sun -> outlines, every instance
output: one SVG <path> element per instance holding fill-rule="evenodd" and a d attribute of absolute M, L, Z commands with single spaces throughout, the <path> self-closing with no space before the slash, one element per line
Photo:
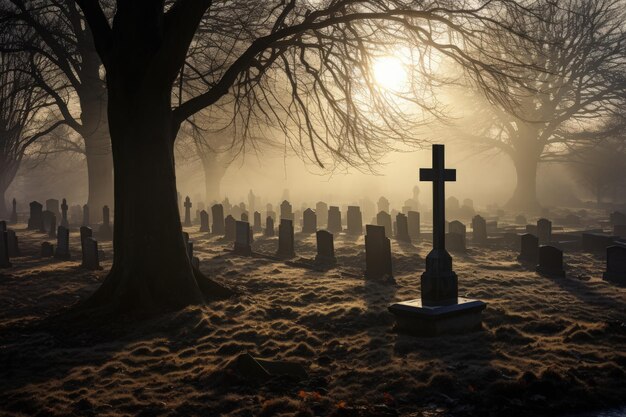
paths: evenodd
<path fill-rule="evenodd" d="M 390 56 L 384 56 L 376 59 L 373 64 L 373 73 L 375 82 L 382 88 L 395 92 L 398 92 L 406 89 L 408 78 L 406 67 L 400 59 Z"/>

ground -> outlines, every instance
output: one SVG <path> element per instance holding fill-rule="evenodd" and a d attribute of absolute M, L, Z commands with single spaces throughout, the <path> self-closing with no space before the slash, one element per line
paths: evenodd
<path fill-rule="evenodd" d="M 335 242 L 339 268 L 321 272 L 269 259 L 238 257 L 227 251 L 231 244 L 189 229 L 204 272 L 238 291 L 238 297 L 151 318 L 125 318 L 119 321 L 67 323 L 55 316 L 95 290 L 110 267 L 111 245 L 103 244 L 106 255 L 101 273 L 80 269 L 78 233 L 72 233 L 73 261 L 37 259 L 37 247 L 46 236 L 17 227 L 24 256 L 13 260 L 14 268 L 0 271 L 0 415 L 63 416 L 67 415 L 278 416 L 363 416 L 568 415 L 579 411 L 608 409 L 626 404 L 626 290 L 601 280 L 604 260 L 586 253 L 566 253 L 567 278 L 546 278 L 518 265 L 514 250 L 470 248 L 466 256 L 454 255 L 454 266 L 460 280 L 460 294 L 487 301 L 483 330 L 471 334 L 433 338 L 418 338 L 393 333 L 393 319 L 386 307 L 395 301 L 419 297 L 419 278 L 429 246 L 427 241 L 414 245 L 393 243 L 395 284 L 363 280 L 364 242 L 341 236 Z M 244 351 L 263 359 L 295 361 L 305 366 L 310 377 L 300 382 L 281 376 L 259 383 L 233 371 L 227 364 Z M 314 258 L 315 236 L 300 236 L 295 249 L 302 258 Z M 257 237 L 254 247 L 257 252 L 273 253 L 277 246 L 276 238 Z"/>

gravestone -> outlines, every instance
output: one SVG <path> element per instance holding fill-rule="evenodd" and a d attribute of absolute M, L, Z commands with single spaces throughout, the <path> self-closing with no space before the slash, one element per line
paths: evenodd
<path fill-rule="evenodd" d="M 36 201 L 34 201 L 29 204 L 30 212 L 30 216 L 28 220 L 28 224 L 27 228 L 30 230 L 37 230 L 41 231 L 43 228 L 43 211 L 42 213 L 43 205 Z"/>
<path fill-rule="evenodd" d="M 59 200 L 55 199 L 49 199 L 47 200 L 46 201 L 46 209 L 47 211 L 51 211 L 55 216 L 55 217 L 60 218 L 59 205 Z"/>
<path fill-rule="evenodd" d="M 52 257 L 54 254 L 54 249 L 53 245 L 48 242 L 43 242 L 41 245 L 41 249 L 40 256 L 43 257 Z"/>
<path fill-rule="evenodd" d="M 545 245 L 539 247 L 539 261 L 536 269 L 538 273 L 546 276 L 561 277 L 565 277 L 565 272 L 563 268 L 563 252 L 559 249 L 552 246 Z"/>
<path fill-rule="evenodd" d="M 342 231 L 341 214 L 339 207 L 335 206 L 330 206 L 328 212 L 328 225 L 327 230 L 332 233 L 339 233 Z"/>
<path fill-rule="evenodd" d="M 475 215 L 472 220 L 473 242 L 478 245 L 483 245 L 487 243 L 488 237 L 487 230 L 486 221 L 481 215 Z"/>
<path fill-rule="evenodd" d="M 225 228 L 224 209 L 221 204 L 216 204 L 211 207 L 212 215 L 212 234 L 217 235 L 225 235 Z"/>
<path fill-rule="evenodd" d="M 316 263 L 327 264 L 335 264 L 336 260 L 334 250 L 333 234 L 325 230 L 321 230 L 316 232 L 317 253 L 315 260 Z"/>
<path fill-rule="evenodd" d="M 626 225 L 626 214 L 623 213 L 618 211 L 616 211 L 610 214 L 610 223 L 613 225 Z"/>
<path fill-rule="evenodd" d="M 318 224 L 323 225 L 328 223 L 328 206 L 326 203 L 322 202 L 317 202 L 316 205 L 315 211 L 317 216 L 317 220 Z"/>
<path fill-rule="evenodd" d="M 457 333 L 480 328 L 482 323 L 481 313 L 487 305 L 481 301 L 462 298 L 458 296 L 458 279 L 452 268 L 452 259 L 446 250 L 445 239 L 445 181 L 456 181 L 456 170 L 445 168 L 444 153 L 444 145 L 433 145 L 432 160 L 432 169 L 420 169 L 420 180 L 433 182 L 433 249 L 426 257 L 426 270 L 421 277 L 421 299 L 416 299 L 394 304 L 389 307 L 389 311 L 395 316 L 397 330 L 419 335 L 437 335 L 447 333 Z"/>
<path fill-rule="evenodd" d="M 308 207 L 303 213 L 303 222 L 302 233 L 315 233 L 317 230 L 317 220 L 315 212 Z"/>
<path fill-rule="evenodd" d="M 67 215 L 68 211 L 68 206 L 65 198 L 63 198 L 61 206 L 61 221 L 60 225 L 64 227 L 69 228 L 69 224 Z"/>
<path fill-rule="evenodd" d="M 537 236 L 541 245 L 548 245 L 551 241 L 552 222 L 544 218 L 542 218 L 537 221 Z"/>
<path fill-rule="evenodd" d="M 407 219 L 409 231 L 409 235 L 414 242 L 420 239 L 421 232 L 420 217 L 420 213 L 416 211 L 409 211 L 407 214 Z"/>
<path fill-rule="evenodd" d="M 43 212 L 43 218 L 44 232 L 47 232 L 50 238 L 56 238 L 56 227 L 57 229 L 56 220 L 56 216 L 50 211 L 47 210 Z"/>
<path fill-rule="evenodd" d="M 185 213 L 184 216 L 184 222 L 183 226 L 186 227 L 190 227 L 192 226 L 190 209 L 191 211 L 192 204 L 189 196 L 186 196 L 184 204 Z"/>
<path fill-rule="evenodd" d="M 525 216 L 521 214 L 519 215 L 517 215 L 515 219 L 515 223 L 519 225 L 525 225 L 527 224 L 527 220 Z"/>
<path fill-rule="evenodd" d="M 225 219 L 225 232 L 224 236 L 226 240 L 231 241 L 235 240 L 236 234 L 236 222 L 235 218 L 231 215 L 227 215 Z"/>
<path fill-rule="evenodd" d="M 82 208 L 83 212 L 82 226 L 90 226 L 90 214 L 89 207 L 86 203 Z"/>
<path fill-rule="evenodd" d="M 613 234 L 622 238 L 626 238 L 626 225 L 614 225 L 613 228 Z"/>
<path fill-rule="evenodd" d="M 455 220 L 455 221 L 450 222 L 448 228 L 449 232 L 446 237 L 447 249 L 454 252 L 466 252 L 466 226 L 459 221 Z"/>
<path fill-rule="evenodd" d="M 83 247 L 82 264 L 81 266 L 89 270 L 98 270 L 102 269 L 99 264 L 99 255 L 98 244 L 96 240 L 92 237 L 86 237 L 83 243 Z"/>
<path fill-rule="evenodd" d="M 255 232 L 259 233 L 263 231 L 261 220 L 261 213 L 257 211 L 255 211 L 253 217 L 254 217 L 253 230 Z"/>
<path fill-rule="evenodd" d="M 363 231 L 362 214 L 359 206 L 348 206 L 347 211 L 347 234 L 354 236 L 358 236 L 362 235 Z"/>
<path fill-rule="evenodd" d="M 17 203 L 15 198 L 13 198 L 12 203 L 12 209 L 10 217 L 10 222 L 11 224 L 15 224 L 18 222 L 17 207 Z"/>
<path fill-rule="evenodd" d="M 243 222 L 249 223 L 249 216 L 247 212 L 242 212 L 240 217 Z"/>
<path fill-rule="evenodd" d="M 56 250 L 54 256 L 55 258 L 60 259 L 66 260 L 70 259 L 69 238 L 69 229 L 63 226 L 59 226 L 57 233 L 57 245 Z"/>
<path fill-rule="evenodd" d="M 266 219 L 266 227 L 264 232 L 264 236 L 269 237 L 273 237 L 275 234 L 274 219 L 270 216 L 269 215 Z"/>
<path fill-rule="evenodd" d="M 0 268 L 8 268 L 13 266 L 9 259 L 9 247 L 8 236 L 6 228 L 6 221 L 0 221 Z"/>
<path fill-rule="evenodd" d="M 294 240 L 294 236 L 293 221 L 286 219 L 281 219 L 279 226 L 279 236 L 277 256 L 283 258 L 291 258 L 295 257 Z"/>
<path fill-rule="evenodd" d="M 406 215 L 402 213 L 398 213 L 396 217 L 396 240 L 406 242 L 411 242 L 411 238 L 409 234 L 408 219 Z"/>
<path fill-rule="evenodd" d="M 82 260 L 82 264 L 83 268 L 85 266 L 86 252 L 85 241 L 89 238 L 93 238 L 93 230 L 89 227 L 85 226 L 81 226 L 79 230 L 80 230 L 81 253 Z"/>
<path fill-rule="evenodd" d="M 240 255 L 250 256 L 252 253 L 251 244 L 250 246 L 251 238 L 251 230 L 250 226 L 248 222 L 240 221 L 236 221 L 236 236 L 234 246 L 234 252 Z"/>
<path fill-rule="evenodd" d="M 109 208 L 106 204 L 102 209 L 103 215 L 103 222 L 100 227 L 98 231 L 98 238 L 101 240 L 111 240 L 113 237 L 113 230 L 110 224 L 110 212 Z"/>
<path fill-rule="evenodd" d="M 208 214 L 205 210 L 201 210 L 199 214 L 200 220 L 200 232 L 210 232 L 209 225 L 209 216 Z"/>
<path fill-rule="evenodd" d="M 286 200 L 284 200 L 280 205 L 280 220 L 285 219 L 293 221 L 294 216 L 293 218 L 292 205 Z"/>
<path fill-rule="evenodd" d="M 8 250 L 8 254 L 9 258 L 17 257 L 21 256 L 21 253 L 19 249 L 18 237 L 15 231 L 10 229 L 6 231 L 7 236 Z"/>
<path fill-rule="evenodd" d="M 391 245 L 390 240 L 386 235 L 384 226 L 376 225 L 366 225 L 365 246 L 366 264 L 365 277 L 369 279 L 393 279 L 391 251 Z"/>
<path fill-rule="evenodd" d="M 609 281 L 618 283 L 626 286 L 626 246 L 611 246 L 606 249 L 607 263 L 606 270 L 603 275 L 603 279 Z"/>
<path fill-rule="evenodd" d="M 389 238 L 390 237 L 392 236 L 392 223 L 391 216 L 385 211 L 381 211 L 377 214 L 376 218 L 376 222 L 378 226 L 383 226 L 385 231 L 385 236 Z"/>
<path fill-rule="evenodd" d="M 384 197 L 381 196 L 378 201 L 377 204 L 378 212 L 385 211 L 383 212 L 389 213 L 390 209 L 390 204 L 388 200 Z"/>
<path fill-rule="evenodd" d="M 535 266 L 538 264 L 539 256 L 539 241 L 537 237 L 531 234 L 527 233 L 521 235 L 520 240 L 520 254 L 517 258 L 519 262 Z"/>

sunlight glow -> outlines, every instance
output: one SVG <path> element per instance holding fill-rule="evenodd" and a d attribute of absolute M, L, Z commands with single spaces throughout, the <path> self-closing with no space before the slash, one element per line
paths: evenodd
<path fill-rule="evenodd" d="M 401 60 L 395 57 L 389 56 L 377 58 L 373 65 L 373 71 L 375 82 L 382 88 L 395 92 L 399 92 L 406 89 L 406 86 L 408 82 L 408 75 L 405 66 Z"/>

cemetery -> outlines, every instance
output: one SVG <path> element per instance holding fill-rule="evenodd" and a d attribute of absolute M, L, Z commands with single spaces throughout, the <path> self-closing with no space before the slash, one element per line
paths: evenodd
<path fill-rule="evenodd" d="M 82 0 L 27 2 L 9 0 L 1 5 L 0 51 L 0 416 L 469 417 L 626 417 L 626 116 L 626 4 L 622 0 L 538 2 L 271 1 L 215 2 L 176 0 L 158 5 Z"/>

